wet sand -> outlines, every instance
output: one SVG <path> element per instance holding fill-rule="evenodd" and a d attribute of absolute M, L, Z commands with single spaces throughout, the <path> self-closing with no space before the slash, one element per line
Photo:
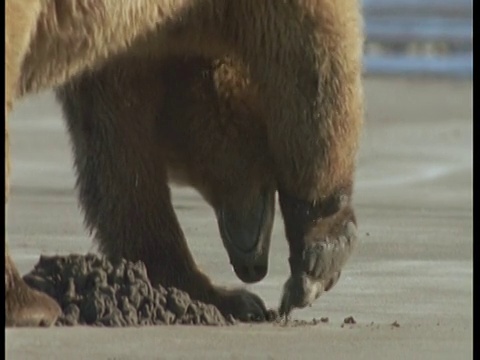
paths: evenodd
<path fill-rule="evenodd" d="M 9 359 L 190 359 L 198 358 L 260 359 L 467 359 L 473 356 L 473 312 L 472 125 L 472 82 L 436 79 L 375 77 L 365 79 L 367 114 L 356 182 L 355 202 L 361 237 L 356 251 L 346 266 L 338 284 L 311 307 L 293 312 L 294 319 L 330 318 L 328 323 L 320 322 L 316 325 L 284 327 L 272 324 L 225 327 L 163 326 L 132 328 L 94 328 L 6 329 L 6 354 Z M 39 254 L 85 253 L 96 249 L 84 227 L 74 191 L 74 177 L 71 154 L 60 111 L 49 92 L 28 99 L 19 104 L 11 118 L 13 162 L 12 194 L 8 212 L 8 229 L 12 254 L 22 273 L 28 272 L 38 260 Z M 186 188 L 174 188 L 173 193 L 177 213 L 197 262 L 218 283 L 231 286 L 242 286 L 228 265 L 228 259 L 221 242 L 213 212 L 193 190 Z M 249 288 L 261 295 L 269 306 L 278 306 L 282 286 L 288 275 L 287 250 L 281 217 L 277 210 L 272 242 L 269 274 L 262 282 Z M 341 326 L 347 316 L 354 316 L 356 324 Z"/>

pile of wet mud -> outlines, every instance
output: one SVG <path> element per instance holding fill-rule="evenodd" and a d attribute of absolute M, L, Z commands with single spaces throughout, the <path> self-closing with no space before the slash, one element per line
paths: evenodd
<path fill-rule="evenodd" d="M 188 294 L 175 288 L 165 288 L 161 286 L 152 286 L 147 276 L 146 269 L 142 262 L 130 262 L 125 259 L 114 265 L 105 258 L 92 254 L 85 255 L 51 256 L 41 256 L 39 261 L 31 272 L 24 276 L 26 283 L 36 289 L 46 293 L 56 300 L 62 308 L 63 313 L 56 322 L 57 326 L 89 325 L 94 326 L 114 326 L 118 327 L 129 326 L 178 324 L 199 325 L 230 325 L 236 322 L 232 317 L 225 318 L 215 306 L 190 299 Z"/>

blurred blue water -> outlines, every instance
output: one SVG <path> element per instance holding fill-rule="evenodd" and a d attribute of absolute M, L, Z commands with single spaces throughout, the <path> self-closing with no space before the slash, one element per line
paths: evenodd
<path fill-rule="evenodd" d="M 463 77 L 471 77 L 473 73 L 473 59 L 472 0 L 363 0 L 363 8 L 365 19 L 365 31 L 366 35 L 364 64 L 366 74 L 433 74 Z"/>

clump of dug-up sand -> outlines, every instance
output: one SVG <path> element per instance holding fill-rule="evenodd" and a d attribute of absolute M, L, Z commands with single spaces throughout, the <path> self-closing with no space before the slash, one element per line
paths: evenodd
<path fill-rule="evenodd" d="M 141 261 L 135 263 L 124 260 L 113 266 L 108 260 L 93 254 L 84 255 L 54 256 L 50 257 L 41 256 L 39 261 L 32 271 L 23 278 L 30 286 L 48 294 L 59 303 L 63 311 L 56 324 L 58 326 L 88 325 L 99 326 L 127 326 L 179 324 L 218 325 L 230 325 L 236 323 L 232 317 L 225 318 L 215 306 L 191 300 L 188 294 L 175 288 L 164 288 L 160 286 L 153 287 L 148 279 L 145 267 Z"/>

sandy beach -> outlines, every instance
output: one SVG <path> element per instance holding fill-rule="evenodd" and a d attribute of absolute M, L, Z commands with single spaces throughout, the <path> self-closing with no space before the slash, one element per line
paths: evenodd
<path fill-rule="evenodd" d="M 324 294 L 312 307 L 292 313 L 295 319 L 329 318 L 328 323 L 297 327 L 284 327 L 270 324 L 223 327 L 164 326 L 135 328 L 94 328 L 6 329 L 6 354 L 9 359 L 318 359 L 473 359 L 473 202 L 472 198 L 473 146 L 472 82 L 468 80 L 388 77 L 367 77 L 365 81 L 366 105 L 366 124 L 359 158 L 354 199 L 360 230 L 360 241 L 339 282 L 332 291 Z M 44 93 L 19 103 L 10 120 L 13 158 L 12 194 L 8 210 L 8 230 L 12 254 L 22 273 L 29 272 L 40 255 L 96 252 L 91 236 L 84 229 L 75 193 L 71 151 L 60 110 L 51 93 Z M 217 283 L 232 286 L 242 286 L 231 269 L 219 235 L 214 214 L 207 204 L 191 189 L 174 187 L 173 194 L 177 213 L 197 262 Z M 277 207 L 268 275 L 262 282 L 249 288 L 259 294 L 271 308 L 278 305 L 282 286 L 289 272 L 287 261 L 288 254 L 281 216 Z M 342 326 L 343 319 L 352 315 L 358 323 Z"/>

